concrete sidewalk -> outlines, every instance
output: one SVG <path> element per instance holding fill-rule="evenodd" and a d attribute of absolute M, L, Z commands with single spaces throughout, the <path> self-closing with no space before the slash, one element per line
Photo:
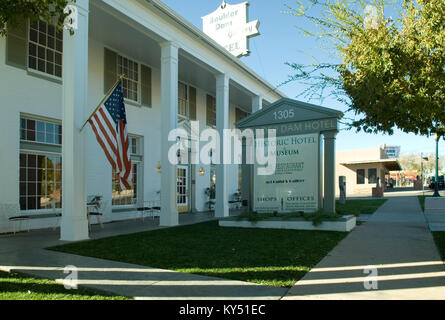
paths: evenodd
<path fill-rule="evenodd" d="M 417 197 L 390 198 L 365 224 L 358 227 L 353 231 L 318 264 L 289 290 L 284 299 L 445 299 L 445 267 L 436 248 L 432 235 L 429 231 Z M 364 281 L 371 280 L 364 272 L 367 266 L 375 266 L 378 272 L 377 281 L 378 290 L 365 290 Z"/>
<path fill-rule="evenodd" d="M 271 287 L 244 282 L 189 274 L 130 264 L 49 251 L 44 248 L 62 244 L 58 230 L 42 230 L 0 237 L 0 270 L 21 272 L 33 276 L 62 281 L 68 275 L 63 272 L 66 266 L 72 265 L 78 268 L 79 285 L 90 288 L 137 299 L 222 299 L 226 300 L 241 299 L 280 299 L 288 289 Z M 91 238 L 96 239 L 121 234 L 138 232 L 159 229 L 159 220 L 146 219 L 143 224 L 140 219 L 108 224 L 102 229 L 98 226 L 94 226 Z M 215 219 L 211 213 L 198 214 L 180 215 L 180 225 Z"/>

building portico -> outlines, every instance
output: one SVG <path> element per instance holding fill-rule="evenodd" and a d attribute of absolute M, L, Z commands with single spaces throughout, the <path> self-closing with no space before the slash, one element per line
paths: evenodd
<path fill-rule="evenodd" d="M 106 204 L 102 218 L 103 222 L 128 219 L 139 216 L 135 208 L 144 206 L 144 200 L 160 200 L 160 224 L 164 226 L 178 225 L 178 170 L 168 160 L 168 151 L 173 142 L 168 141 L 168 133 L 181 122 L 195 120 L 200 122 L 200 130 L 213 127 L 219 131 L 234 127 L 234 123 L 259 108 L 284 96 L 223 48 L 160 1 L 124 1 L 106 0 L 96 1 L 80 0 L 75 3 L 79 13 L 78 28 L 72 37 L 66 30 L 63 41 L 63 77 L 59 78 L 30 70 L 24 62 L 23 70 L 6 64 L 0 67 L 13 86 L 20 82 L 41 88 L 46 93 L 34 103 L 45 107 L 28 106 L 29 98 L 11 95 L 12 105 L 21 105 L 12 116 L 34 122 L 45 120 L 60 125 L 63 137 L 60 150 L 62 177 L 61 198 L 64 204 L 54 210 L 62 213 L 61 236 L 63 240 L 74 241 L 88 238 L 86 204 L 90 195 L 101 195 Z M 80 132 L 80 128 L 122 72 L 126 75 L 123 83 L 129 135 L 132 145 L 132 154 L 134 189 L 126 193 L 120 191 L 112 178 L 113 171 L 88 125 Z M 213 181 L 217 183 L 216 216 L 228 216 L 228 202 L 239 188 L 239 171 L 237 166 L 209 165 L 202 164 L 185 167 L 184 194 L 187 198 L 187 212 L 208 210 L 206 191 Z M 42 199 L 39 195 L 34 206 L 19 206 L 17 214 L 37 214 L 55 211 L 40 206 Z M 32 220 L 31 229 L 56 226 L 57 219 Z M 19 198 L 27 199 L 34 194 L 18 193 L 7 199 L 0 199 L 3 204 L 19 203 Z M 0 233 L 13 229 L 5 216 L 0 223 Z M 51 148 L 39 145 L 32 148 L 46 154 Z M 6 50 L 5 42 L 0 38 L 0 50 Z M 12 174 L 9 180 L 22 181 Z M 25 147 L 19 149 L 21 154 L 29 151 Z"/>

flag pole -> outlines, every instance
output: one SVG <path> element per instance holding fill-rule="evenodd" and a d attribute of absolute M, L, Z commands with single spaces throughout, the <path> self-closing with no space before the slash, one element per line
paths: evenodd
<path fill-rule="evenodd" d="M 119 77 L 119 78 L 115 83 L 109 90 L 101 101 L 95 109 L 90 115 L 89 117 L 85 122 L 80 129 L 81 132 L 85 126 L 93 116 L 96 112 L 102 105 L 111 93 L 122 80 L 125 76 L 126 75 L 122 74 Z"/>

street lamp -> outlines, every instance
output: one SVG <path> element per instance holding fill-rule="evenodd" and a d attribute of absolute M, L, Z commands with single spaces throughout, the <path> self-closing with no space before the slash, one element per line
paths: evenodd
<path fill-rule="evenodd" d="M 428 161 L 429 161 L 429 158 L 427 157 L 423 157 L 423 153 L 421 153 L 421 178 L 422 192 L 424 189 L 424 175 L 423 164 L 423 160 Z"/>

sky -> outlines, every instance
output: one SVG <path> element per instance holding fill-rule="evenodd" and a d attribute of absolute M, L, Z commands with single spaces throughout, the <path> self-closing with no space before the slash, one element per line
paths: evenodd
<path fill-rule="evenodd" d="M 346 106 L 332 98 L 326 97 L 321 101 L 317 99 L 309 100 L 303 96 L 299 96 L 305 88 L 304 83 L 293 82 L 280 86 L 284 82 L 292 75 L 294 71 L 285 63 L 292 63 L 311 64 L 315 58 L 318 62 L 331 61 L 332 57 L 322 48 L 323 44 L 323 39 L 317 41 L 310 37 L 304 36 L 297 27 L 308 28 L 308 22 L 289 13 L 288 5 L 295 7 L 297 0 L 250 0 L 248 10 L 248 21 L 260 20 L 260 35 L 249 40 L 250 56 L 239 58 L 243 62 L 258 74 L 290 98 L 346 112 Z M 368 148 L 374 148 L 385 144 L 389 146 L 401 146 L 401 153 L 429 154 L 435 152 L 435 142 L 434 137 L 427 137 L 404 133 L 398 130 L 392 135 L 358 133 L 354 130 L 346 130 L 342 128 L 337 136 L 336 144 L 337 150 L 346 150 Z M 216 10 L 223 0 L 163 0 L 163 2 L 202 31 L 202 17 Z M 242 0 L 227 0 L 228 5 L 242 3 Z M 445 154 L 445 150 L 441 152 L 439 143 L 439 154 Z M 352 114 L 345 115 L 352 118 Z"/>

